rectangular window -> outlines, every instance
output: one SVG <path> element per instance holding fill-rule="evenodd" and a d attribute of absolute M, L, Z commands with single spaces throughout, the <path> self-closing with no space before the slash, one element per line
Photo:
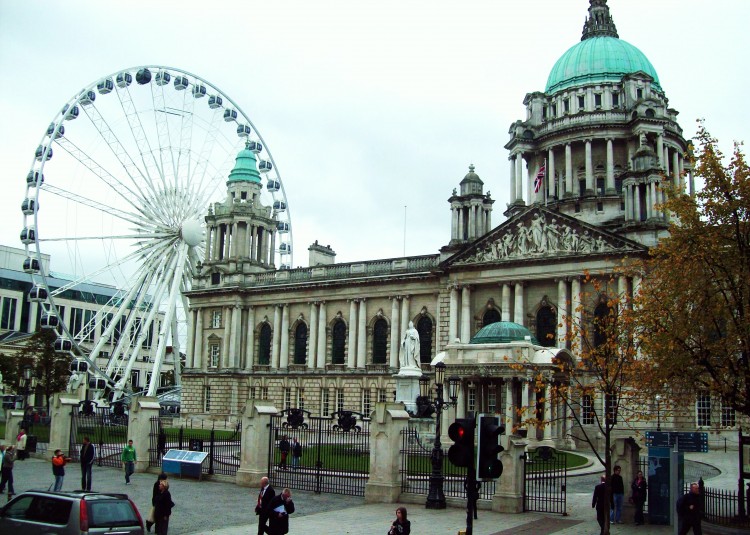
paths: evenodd
<path fill-rule="evenodd" d="M 284 410 L 291 408 L 292 408 L 291 388 L 285 386 L 284 391 L 284 397 L 283 406 Z"/>
<path fill-rule="evenodd" d="M 387 400 L 387 390 L 383 388 L 381 388 L 377 390 L 378 402 L 386 402 Z"/>
<path fill-rule="evenodd" d="M 131 370 L 131 385 L 135 391 L 137 389 L 141 386 L 139 385 L 140 371 L 138 370 Z"/>
<path fill-rule="evenodd" d="M 83 325 L 83 310 L 79 308 L 71 307 L 69 316 L 68 320 L 68 326 L 71 337 L 76 337 L 82 329 Z"/>
<path fill-rule="evenodd" d="M 564 111 L 565 113 L 569 113 L 570 111 L 570 99 L 566 99 L 568 98 L 564 99 L 563 104 Z"/>
<path fill-rule="evenodd" d="M 344 410 L 344 392 L 343 388 L 337 388 L 336 391 L 336 412 L 340 412 Z"/>
<path fill-rule="evenodd" d="M 152 376 L 153 375 L 152 372 L 147 372 L 146 375 L 146 380 L 145 387 L 148 387 L 150 384 Z"/>
<path fill-rule="evenodd" d="M 256 399 L 256 387 L 250 387 L 250 391 L 249 395 L 250 399 Z"/>
<path fill-rule="evenodd" d="M 470 385 L 467 391 L 467 412 L 476 412 L 476 388 L 474 385 Z"/>
<path fill-rule="evenodd" d="M 204 397 L 204 412 L 210 412 L 211 404 L 211 387 L 209 386 L 204 386 L 204 393 L 203 391 Z"/>
<path fill-rule="evenodd" d="M 581 415 L 582 425 L 592 425 L 595 423 L 595 419 L 593 407 L 593 399 L 591 395 L 583 395 L 581 402 Z"/>
<path fill-rule="evenodd" d="M 369 417 L 372 410 L 372 406 L 371 391 L 370 389 L 363 389 L 362 394 L 362 412 L 365 417 Z"/>
<path fill-rule="evenodd" d="M 212 310 L 211 328 L 217 329 L 221 327 L 222 315 L 222 311 L 220 310 Z"/>
<path fill-rule="evenodd" d="M 600 108 L 602 105 L 602 95 L 599 93 L 598 93 L 594 95 L 595 105 L 595 107 Z"/>
<path fill-rule="evenodd" d="M 606 408 L 605 406 L 607 422 L 610 425 L 617 425 L 617 419 L 618 403 L 617 396 L 613 394 L 608 394 L 605 396 L 605 400 Z"/>
<path fill-rule="evenodd" d="M 696 418 L 698 427 L 711 427 L 711 400 L 710 393 L 706 391 L 702 391 L 698 393 L 696 404 Z"/>
<path fill-rule="evenodd" d="M 211 344 L 209 347 L 209 360 L 208 365 L 212 368 L 218 368 L 219 364 L 220 354 L 220 348 L 219 344 Z"/>
<path fill-rule="evenodd" d="M 325 388 L 321 390 L 321 416 L 325 417 L 329 417 L 331 413 L 330 408 L 330 393 L 329 389 Z"/>
<path fill-rule="evenodd" d="M 556 117 L 557 115 L 557 107 L 554 103 L 552 106 L 551 104 L 551 114 L 552 118 Z"/>
<path fill-rule="evenodd" d="M 17 300 L 13 298 L 5 297 L 2 301 L 2 310 L 0 328 L 10 330 L 14 329 L 16 312 Z"/>
<path fill-rule="evenodd" d="M 497 388 L 493 386 L 488 389 L 487 409 L 489 413 L 493 413 L 497 412 Z"/>
<path fill-rule="evenodd" d="M 637 99 L 642 99 L 643 97 L 643 89 L 639 88 L 637 90 Z"/>
<path fill-rule="evenodd" d="M 305 406 L 304 395 L 304 388 L 298 388 L 297 393 L 297 407 L 304 410 Z"/>
<path fill-rule="evenodd" d="M 736 418 L 735 409 L 722 403 L 721 423 L 722 427 L 727 428 L 732 428 L 736 427 Z"/>
<path fill-rule="evenodd" d="M 585 98 L 583 95 L 579 95 L 578 98 L 578 107 L 579 111 L 584 111 L 585 107 Z"/>
<path fill-rule="evenodd" d="M 619 106 L 619 93 L 613 93 L 612 96 L 612 104 L 613 108 L 618 108 Z"/>
<path fill-rule="evenodd" d="M 95 321 L 95 312 L 91 310 L 84 310 L 83 317 L 84 329 L 84 333 L 82 340 L 90 342 L 93 342 L 94 340 L 96 328 Z"/>
<path fill-rule="evenodd" d="M 542 118 L 545 119 L 547 118 L 547 106 L 543 106 L 542 111 Z"/>

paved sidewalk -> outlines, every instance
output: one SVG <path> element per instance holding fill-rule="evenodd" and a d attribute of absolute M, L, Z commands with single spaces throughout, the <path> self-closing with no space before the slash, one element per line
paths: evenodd
<path fill-rule="evenodd" d="M 237 487 L 232 481 L 198 481 L 191 479 L 170 478 L 171 490 L 176 506 L 170 525 L 170 535 L 218 534 L 223 535 L 256 533 L 257 521 L 253 511 L 257 489 Z M 309 492 L 293 491 L 297 511 L 291 517 L 291 534 L 304 535 L 330 534 L 343 535 L 384 535 L 394 517 L 397 504 L 365 504 L 363 498 L 327 494 L 319 495 Z M 585 482 L 602 470 L 595 462 L 585 468 L 570 472 L 567 516 L 532 513 L 520 514 L 503 514 L 480 510 L 474 525 L 474 535 L 508 535 L 515 534 L 542 535 L 596 535 L 599 531 L 591 506 L 591 490 Z M 128 493 L 144 516 L 149 510 L 152 485 L 156 478 L 156 474 L 133 474 L 131 486 L 125 486 L 123 472 L 115 468 L 94 467 L 93 490 Z M 466 525 L 466 509 L 427 510 L 420 504 L 406 504 L 415 535 L 426 534 L 454 535 Z M 53 481 L 50 462 L 38 459 L 16 462 L 14 473 L 17 493 L 30 489 L 47 489 Z M 722 474 L 706 481 L 708 486 L 736 489 L 737 451 L 687 455 L 689 459 L 718 467 Z M 612 534 L 666 535 L 672 533 L 669 526 L 639 526 L 625 524 L 612 526 Z M 73 464 L 67 466 L 64 489 L 72 490 L 80 487 L 80 466 Z M 585 474 L 577 478 L 572 474 Z"/>

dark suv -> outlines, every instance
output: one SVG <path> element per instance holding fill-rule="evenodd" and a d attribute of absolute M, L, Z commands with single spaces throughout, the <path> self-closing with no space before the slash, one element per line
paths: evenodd
<path fill-rule="evenodd" d="M 91 492 L 87 491 L 57 492 L 41 491 L 28 491 L 19 495 L 0 509 L 0 533 L 15 533 L 27 535 L 48 534 L 73 535 L 115 533 L 119 535 L 143 535 L 144 531 L 142 518 L 136 506 L 125 494 Z"/>

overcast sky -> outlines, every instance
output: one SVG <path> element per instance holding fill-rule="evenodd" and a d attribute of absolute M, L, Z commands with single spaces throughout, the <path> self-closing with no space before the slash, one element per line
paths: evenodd
<path fill-rule="evenodd" d="M 0 75 L 5 95 L 0 101 L 0 176 L 2 180 L 0 243 L 19 247 L 25 179 L 40 139 L 59 108 L 80 89 L 119 69 L 145 64 L 174 66 L 200 75 L 235 100 L 255 124 L 271 150 L 286 189 L 294 234 L 295 266 L 307 265 L 307 247 L 315 240 L 332 246 L 340 262 L 402 256 L 422 254 L 435 253 L 451 239 L 448 198 L 472 164 L 496 200 L 492 225 L 501 224 L 509 190 L 506 143 L 511 122 L 526 117 L 522 101 L 527 92 L 542 91 L 554 62 L 579 40 L 588 5 L 588 0 L 384 1 L 205 1 L 0 1 Z M 695 119 L 703 117 L 728 154 L 733 140 L 745 140 L 750 112 L 743 95 L 750 86 L 746 55 L 750 47 L 750 3 L 745 0 L 609 0 L 610 9 L 621 38 L 638 47 L 652 62 L 672 107 L 676 109 L 687 138 L 695 134 Z"/>

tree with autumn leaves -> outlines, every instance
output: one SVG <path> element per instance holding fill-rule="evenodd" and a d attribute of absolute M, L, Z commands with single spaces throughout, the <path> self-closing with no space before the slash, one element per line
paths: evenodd
<path fill-rule="evenodd" d="M 750 417 L 750 174 L 741 143 L 735 143 L 732 155 L 727 162 L 717 143 L 700 120 L 695 155 L 695 172 L 706 184 L 693 197 L 676 188 L 668 188 L 664 207 L 673 217 L 669 236 L 652 249 L 650 257 L 642 266 L 643 281 L 635 300 L 642 350 L 652 365 L 642 387 L 656 393 L 666 391 L 677 406 L 693 406 L 697 391 L 703 391 L 721 399 L 722 404 Z"/>

